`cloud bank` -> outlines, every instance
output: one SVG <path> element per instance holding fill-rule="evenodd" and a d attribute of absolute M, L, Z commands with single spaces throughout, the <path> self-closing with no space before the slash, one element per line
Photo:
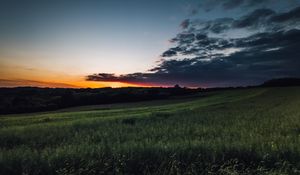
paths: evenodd
<path fill-rule="evenodd" d="M 249 13 L 238 18 L 221 18 L 205 21 L 198 19 L 190 19 L 184 20 L 181 24 L 182 31 L 169 41 L 174 45 L 161 54 L 162 58 L 157 65 L 146 72 L 119 75 L 100 73 L 86 76 L 86 80 L 91 81 L 105 81 L 134 83 L 142 83 L 156 85 L 172 85 L 178 83 L 185 86 L 203 86 L 207 87 L 218 86 L 231 86 L 256 84 L 272 78 L 285 77 L 300 77 L 300 7 L 297 7 L 287 12 L 279 13 L 271 9 L 265 8 L 256 9 Z M 226 9 L 235 8 L 238 6 L 254 6 L 268 1 L 247 0 L 228 0 L 222 1 L 214 0 L 207 2 L 209 6 L 214 7 L 213 2 Z"/>
<path fill-rule="evenodd" d="M 204 0 L 200 2 L 200 3 L 197 7 L 192 10 L 193 12 L 193 14 L 195 14 L 201 9 L 205 10 L 206 11 L 210 11 L 219 8 L 225 10 L 233 10 L 237 8 L 245 9 L 260 8 L 264 7 L 271 4 L 282 3 L 287 3 L 291 5 L 297 5 L 297 0 Z"/>

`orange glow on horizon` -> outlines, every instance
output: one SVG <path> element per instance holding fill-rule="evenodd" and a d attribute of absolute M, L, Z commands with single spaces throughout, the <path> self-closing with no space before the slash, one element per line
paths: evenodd
<path fill-rule="evenodd" d="M 15 79 L 9 80 L 11 79 L 0 79 L 0 87 L 23 87 L 27 86 L 34 87 L 40 87 L 59 88 L 99 88 L 110 87 L 114 88 L 129 87 L 154 87 L 152 86 L 140 84 L 135 84 L 120 82 L 104 82 L 86 81 L 82 81 L 66 82 L 58 81 L 52 82 L 54 81 L 48 82 L 35 80 Z"/>
<path fill-rule="evenodd" d="M 114 88 L 125 87 L 152 87 L 154 86 L 141 84 L 137 84 L 122 82 L 110 82 L 98 81 L 100 82 L 94 81 L 78 81 L 80 82 L 75 82 L 74 85 L 77 86 L 87 88 L 93 88 L 110 87 Z"/>
<path fill-rule="evenodd" d="M 58 72 L 40 69 L 28 69 L 20 67 L 14 66 L 3 66 L 3 69 L 0 69 L 0 87 L 19 87 L 24 86 L 41 87 L 45 87 L 56 88 L 54 87 L 63 88 L 97 88 L 110 87 L 114 88 L 123 87 L 165 87 L 158 84 L 147 83 L 143 82 L 134 82 L 136 83 L 128 82 L 101 81 L 89 81 L 85 80 L 85 75 L 69 75 L 62 72 Z"/>
<path fill-rule="evenodd" d="M 110 87 L 114 88 L 123 87 L 153 87 L 157 85 L 151 85 L 153 84 L 143 83 L 118 82 L 91 81 L 86 81 L 83 74 L 79 75 L 69 74 L 62 72 L 58 72 L 50 70 L 46 70 L 42 68 L 34 68 L 30 69 L 25 67 L 21 65 L 13 64 L 7 64 L 9 63 L 0 65 L 1 69 L 0 70 L 0 87 L 13 87 L 30 86 L 34 87 L 67 88 L 97 88 Z"/>

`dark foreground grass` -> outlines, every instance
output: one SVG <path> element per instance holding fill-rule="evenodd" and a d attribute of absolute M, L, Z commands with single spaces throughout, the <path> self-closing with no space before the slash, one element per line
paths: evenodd
<path fill-rule="evenodd" d="M 109 174 L 300 174 L 300 88 L 295 87 L 287 88 L 270 88 L 224 91 L 209 93 L 204 97 L 199 97 L 178 103 L 168 102 L 164 103 L 149 102 L 137 105 L 131 104 L 120 107 L 98 110 L 70 112 L 56 112 L 29 115 L 5 116 L 0 117 L 0 174 Z"/>

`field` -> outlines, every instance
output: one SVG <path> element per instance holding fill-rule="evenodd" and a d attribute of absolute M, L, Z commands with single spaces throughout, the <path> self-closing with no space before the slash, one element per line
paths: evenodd
<path fill-rule="evenodd" d="M 0 174 L 6 175 L 13 174 L 26 174 L 30 175 L 39 174 L 176 174 L 300 174 L 300 87 L 285 87 L 283 88 L 260 88 L 204 92 L 192 97 L 158 101 L 72 108 L 58 111 L 30 114 L 4 115 L 0 117 Z"/>

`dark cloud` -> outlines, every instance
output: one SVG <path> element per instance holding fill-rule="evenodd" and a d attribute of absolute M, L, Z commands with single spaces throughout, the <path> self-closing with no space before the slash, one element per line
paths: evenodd
<path fill-rule="evenodd" d="M 251 7 L 257 7 L 257 6 L 266 4 L 270 2 L 272 0 L 205 0 L 201 3 L 200 8 L 201 8 L 207 11 L 213 10 L 214 9 L 218 7 L 220 7 L 226 10 L 234 9 L 240 7 L 250 8 Z M 289 1 L 291 0 L 287 0 Z"/>
<path fill-rule="evenodd" d="M 239 29 L 243 28 L 252 29 L 257 29 L 259 28 L 267 30 L 278 30 L 286 27 L 286 23 L 289 23 L 289 26 L 295 26 L 299 24 L 299 14 L 300 8 L 297 8 L 292 11 L 288 13 L 284 13 L 278 14 L 274 11 L 270 9 L 257 9 L 248 14 L 241 17 L 237 19 L 229 18 L 220 18 L 212 20 L 206 21 L 201 21 L 197 20 L 189 21 L 189 25 L 185 29 L 189 28 L 192 32 L 212 33 L 219 34 L 227 31 L 233 29 Z"/>
<path fill-rule="evenodd" d="M 190 22 L 189 19 L 187 19 L 183 21 L 182 22 L 180 25 L 182 28 L 183 29 L 184 29 L 188 28 Z"/>
<path fill-rule="evenodd" d="M 98 73 L 100 74 L 89 75 L 87 76 L 87 80 L 91 81 L 95 81 L 99 80 L 104 81 L 118 81 L 118 77 L 114 74 L 104 73 Z"/>
<path fill-rule="evenodd" d="M 181 45 L 188 44 L 195 42 L 195 35 L 197 41 L 197 36 L 205 36 L 208 34 L 222 34 L 228 31 L 236 29 L 242 29 L 256 31 L 254 30 L 265 31 L 277 31 L 290 29 L 300 27 L 300 6 L 286 13 L 277 13 L 270 9 L 257 9 L 248 14 L 241 17 L 237 19 L 231 18 L 220 18 L 212 20 L 206 21 L 201 21 L 197 19 L 189 20 L 189 25 L 185 25 L 185 30 L 181 33 L 171 40 L 171 42 L 177 42 Z M 203 44 L 208 44 L 207 42 Z"/>
<path fill-rule="evenodd" d="M 115 82 L 141 82 L 148 77 L 146 73 L 137 73 L 121 75 L 117 75 L 108 73 L 101 73 L 97 74 L 89 75 L 86 77 L 86 80 L 91 81 L 98 81 Z"/>
<path fill-rule="evenodd" d="M 179 34 L 174 38 L 170 40 L 178 46 L 171 48 L 163 53 L 161 57 L 171 57 L 183 55 L 196 56 L 211 57 L 215 57 L 221 55 L 216 53 L 222 52 L 222 50 L 233 48 L 237 48 L 250 47 L 249 44 L 255 44 L 259 45 L 261 43 L 265 44 L 271 40 L 273 42 L 280 42 L 273 39 L 278 39 L 278 37 L 271 38 L 261 37 L 264 35 L 269 36 L 264 33 L 271 32 L 275 33 L 279 31 L 286 31 L 300 26 L 298 21 L 295 15 L 299 8 L 297 8 L 285 13 L 277 13 L 272 10 L 268 9 L 258 9 L 238 19 L 226 18 L 222 18 L 204 22 L 195 20 L 190 26 L 190 28 Z M 209 33 L 218 34 L 222 34 L 228 31 L 234 30 L 237 29 L 244 29 L 246 33 L 249 33 L 248 29 L 253 32 L 258 31 L 260 33 L 255 33 L 250 37 L 246 38 L 242 38 L 218 37 L 209 37 Z M 279 16 L 285 16 L 285 20 L 280 22 L 274 22 L 274 18 Z"/>
<path fill-rule="evenodd" d="M 277 13 L 268 9 L 259 9 L 237 19 L 227 18 L 219 19 L 208 21 L 189 21 L 189 25 L 171 41 L 175 46 L 170 48 L 162 54 L 163 59 L 153 68 L 146 73 L 140 73 L 128 74 L 117 76 L 113 74 L 96 74 L 87 76 L 87 80 L 94 81 L 116 81 L 134 83 L 148 83 L 154 85 L 171 85 L 179 83 L 185 86 L 228 86 L 257 84 L 272 78 L 285 77 L 300 77 L 300 32 L 298 20 L 299 8 L 297 8 L 285 13 Z M 246 34 L 239 37 L 223 36 L 227 33 L 236 29 L 243 30 Z"/>
<path fill-rule="evenodd" d="M 274 6 L 272 7 L 277 6 L 283 8 L 281 9 L 295 7 L 300 5 L 300 4 L 299 0 L 201 0 L 199 4 L 190 9 L 190 15 L 195 15 L 204 10 L 206 12 L 214 10 L 224 10 L 226 11 L 240 9 L 238 10 L 246 11 L 260 8 L 264 8 Z"/>
<path fill-rule="evenodd" d="M 299 20 L 300 18 L 300 7 L 298 7 L 286 13 L 279 14 L 272 17 L 271 20 L 271 21 L 276 22 L 284 22 L 294 20 L 292 21 L 297 20 Z"/>
<path fill-rule="evenodd" d="M 94 74 L 86 76 L 86 80 L 89 81 L 96 81 L 115 82 L 122 82 L 127 83 L 142 84 L 146 84 L 149 82 L 147 81 L 150 77 L 151 79 L 151 84 L 153 84 L 154 79 L 155 81 L 155 76 L 152 76 L 155 74 L 145 73 L 136 73 L 130 74 L 118 75 L 107 73 L 100 73 L 98 74 Z"/>
<path fill-rule="evenodd" d="M 172 48 L 166 51 L 162 54 L 162 57 L 167 57 L 176 56 L 177 55 L 177 51 L 175 50 L 173 49 L 175 48 Z"/>
<path fill-rule="evenodd" d="M 225 31 L 230 28 L 234 20 L 231 18 L 219 18 L 221 19 L 217 19 L 213 21 L 208 21 L 208 22 L 204 28 L 202 29 L 206 30 L 209 30 L 214 33 L 223 33 L 221 32 Z"/>
<path fill-rule="evenodd" d="M 185 33 L 187 33 L 187 31 L 193 33 L 193 32 L 202 33 L 206 34 L 206 33 L 210 32 L 218 34 L 223 32 L 231 28 L 232 28 L 232 26 L 235 21 L 233 18 L 220 18 L 216 19 L 207 21 L 201 21 L 196 19 L 194 20 L 190 20 L 190 22 L 188 28 L 186 28 Z M 178 34 L 177 36 L 179 36 Z"/>
<path fill-rule="evenodd" d="M 238 20 L 237 20 L 233 23 L 233 27 L 240 28 L 251 27 L 255 27 L 256 29 L 259 25 L 263 25 L 268 22 L 269 17 L 275 14 L 276 13 L 272 10 L 268 9 L 258 9 L 247 15 L 245 16 Z"/>

